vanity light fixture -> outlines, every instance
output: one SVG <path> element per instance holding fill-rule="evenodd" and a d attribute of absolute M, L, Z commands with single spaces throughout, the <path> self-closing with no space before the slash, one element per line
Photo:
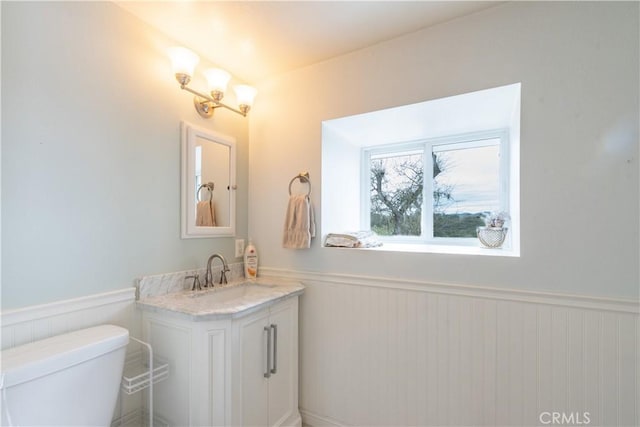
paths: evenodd
<path fill-rule="evenodd" d="M 203 94 L 188 87 L 195 68 L 199 61 L 199 57 L 194 52 L 182 47 L 173 47 L 168 49 L 168 54 L 172 62 L 175 77 L 179 84 L 181 89 L 185 90 L 195 95 L 194 100 L 194 105 L 199 114 L 205 118 L 210 118 L 216 108 L 223 107 L 246 117 L 247 113 L 250 109 L 257 92 L 255 88 L 247 85 L 238 85 L 234 87 L 237 99 L 239 105 L 238 109 L 229 106 L 221 102 L 224 96 L 228 83 L 231 78 L 230 74 L 222 69 L 214 68 L 205 70 L 204 74 L 207 80 L 210 95 Z"/>

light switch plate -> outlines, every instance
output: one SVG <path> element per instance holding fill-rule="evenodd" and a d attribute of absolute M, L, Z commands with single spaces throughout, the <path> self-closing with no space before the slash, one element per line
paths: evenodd
<path fill-rule="evenodd" d="M 244 239 L 236 239 L 235 242 L 235 258 L 242 257 L 244 254 L 245 243 Z"/>

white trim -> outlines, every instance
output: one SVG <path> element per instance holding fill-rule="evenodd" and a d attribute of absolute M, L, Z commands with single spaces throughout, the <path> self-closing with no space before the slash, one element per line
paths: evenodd
<path fill-rule="evenodd" d="M 111 304 L 123 302 L 135 302 L 136 287 L 129 287 L 124 289 L 82 297 L 26 307 L 12 310 L 4 311 L 0 314 L 0 322 L 3 327 L 36 320 L 65 314 L 82 310 L 95 308 Z"/>
<path fill-rule="evenodd" d="M 318 415 L 308 410 L 300 409 L 300 413 L 302 418 L 302 424 L 314 427 L 328 426 L 331 427 L 344 427 L 345 425 L 338 422 L 332 419 Z"/>
<path fill-rule="evenodd" d="M 502 248 L 485 248 L 480 246 L 477 240 L 470 238 L 456 244 L 451 242 L 448 244 L 444 241 L 439 241 L 435 243 L 426 244 L 419 242 L 413 242 L 407 239 L 396 239 L 385 243 L 381 246 L 368 248 L 362 248 L 322 247 L 324 249 L 332 251 L 350 251 L 399 252 L 439 254 L 472 255 L 508 257 L 520 257 L 519 253 L 512 249 Z M 437 238 L 441 240 L 447 238 Z"/>
<path fill-rule="evenodd" d="M 300 271 L 285 269 L 261 267 L 261 276 L 293 279 L 303 282 L 315 282 L 344 285 L 373 287 L 405 290 L 461 296 L 549 305 L 635 314 L 640 314 L 640 300 L 546 292 L 470 285 L 436 283 L 414 280 L 351 275 Z"/>

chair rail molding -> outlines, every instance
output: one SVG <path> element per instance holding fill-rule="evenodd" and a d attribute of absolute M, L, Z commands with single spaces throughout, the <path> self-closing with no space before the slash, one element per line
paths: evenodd
<path fill-rule="evenodd" d="M 129 329 L 131 334 L 135 336 L 140 328 L 136 320 L 135 305 L 136 287 L 127 287 L 120 290 L 91 295 L 44 304 L 34 305 L 12 310 L 7 310 L 0 313 L 0 321 L 2 329 L 2 349 L 8 348 L 71 331 L 101 324 L 110 323 Z"/>
<path fill-rule="evenodd" d="M 436 283 L 424 281 L 341 274 L 302 271 L 265 267 L 261 267 L 260 276 L 288 278 L 304 282 L 309 281 L 324 283 L 383 288 L 472 297 L 519 302 L 599 310 L 635 314 L 640 314 L 640 300 L 548 292 L 470 285 Z"/>

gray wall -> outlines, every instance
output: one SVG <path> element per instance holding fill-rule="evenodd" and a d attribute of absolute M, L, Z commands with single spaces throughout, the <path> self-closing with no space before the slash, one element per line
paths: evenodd
<path fill-rule="evenodd" d="M 235 137 L 238 145 L 237 235 L 247 238 L 247 201 L 248 119 L 226 111 L 218 111 L 212 120 L 200 119 L 192 105 L 192 95 L 179 90 L 164 50 L 175 43 L 110 2 L 41 2 L 2 2 L 2 309 L 8 309 L 98 293 L 132 286 L 135 277 L 203 266 L 211 253 L 220 252 L 233 261 L 233 238 L 180 240 L 180 119 Z M 196 78 L 193 86 L 204 88 L 204 79 Z"/>
<path fill-rule="evenodd" d="M 233 260 L 233 239 L 180 240 L 179 235 L 179 120 L 186 120 L 235 137 L 238 142 L 238 236 L 247 237 L 248 134 L 251 123 L 251 233 L 264 267 L 514 288 L 624 297 L 638 296 L 638 3 L 514 3 L 500 6 L 272 79 L 259 86 L 260 96 L 249 120 L 221 110 L 211 122 L 201 119 L 192 108 L 191 97 L 177 88 L 164 49 L 175 43 L 111 3 L 30 3 L 2 2 L 2 309 L 9 309 L 127 287 L 139 276 L 202 266 L 210 253 L 220 251 Z M 521 167 L 522 257 L 513 259 L 424 254 L 339 253 L 320 247 L 318 238 L 309 251 L 283 250 L 280 245 L 288 182 L 298 171 L 309 170 L 315 187 L 313 198 L 320 213 L 321 121 L 521 81 L 523 85 Z"/>
<path fill-rule="evenodd" d="M 262 264 L 276 269 L 345 274 L 383 278 L 557 292 L 573 294 L 638 298 L 639 277 L 639 184 L 638 165 L 639 63 L 638 2 L 511 2 L 284 75 L 259 87 L 261 99 L 269 100 L 268 108 L 256 108 L 251 120 L 250 193 L 250 232 L 261 254 Z M 271 224 L 283 224 L 287 198 L 287 182 L 300 171 L 309 170 L 314 188 L 313 201 L 319 214 L 321 171 L 321 121 L 509 84 L 522 81 L 521 150 L 521 258 L 433 254 L 350 251 L 322 248 L 318 237 L 310 250 L 285 250 L 280 246 L 282 229 Z M 325 171 L 342 173 L 335 165 L 327 165 Z M 341 231 L 322 229 L 322 233 Z"/>

